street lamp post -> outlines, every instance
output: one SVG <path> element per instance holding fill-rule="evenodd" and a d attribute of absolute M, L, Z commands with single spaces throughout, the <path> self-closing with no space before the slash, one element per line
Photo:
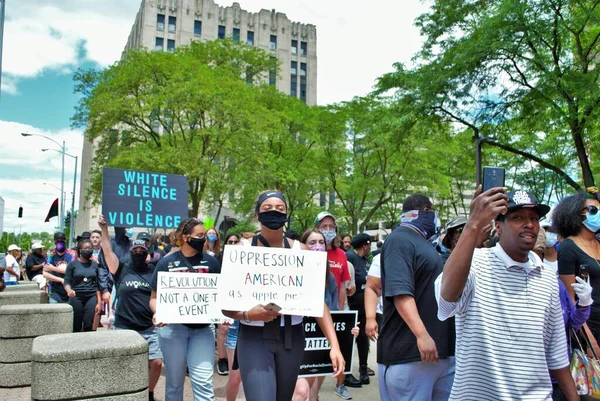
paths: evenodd
<path fill-rule="evenodd" d="M 39 134 L 21 133 L 21 135 L 25 137 L 32 136 L 36 136 L 44 138 L 49 140 L 53 142 L 58 145 L 61 149 L 62 157 L 62 162 L 61 183 L 61 192 L 65 191 L 64 190 L 64 174 L 65 152 L 65 142 L 63 139 L 62 145 L 53 139 L 47 136 Z M 59 223 L 60 231 L 64 231 L 64 206 L 61 202 L 60 206 L 60 221 Z"/>
<path fill-rule="evenodd" d="M 69 246 L 72 246 L 72 239 L 74 235 L 74 207 L 75 201 L 76 179 L 77 175 L 78 157 L 59 150 L 53 149 L 41 149 L 44 151 L 52 150 L 63 154 L 63 161 L 65 155 L 71 157 L 75 159 L 75 163 L 73 183 L 73 187 L 71 207 L 70 224 Z"/>

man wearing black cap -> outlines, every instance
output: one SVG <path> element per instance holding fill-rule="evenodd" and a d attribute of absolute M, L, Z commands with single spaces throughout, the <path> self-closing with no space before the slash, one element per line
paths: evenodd
<path fill-rule="evenodd" d="M 348 304 L 350 309 L 358 311 L 358 321 L 363 329 L 366 325 L 366 319 L 364 299 L 364 293 L 368 271 L 370 264 L 369 253 L 370 255 L 372 237 L 365 233 L 360 233 L 353 237 L 351 244 L 353 249 L 346 252 L 348 261 L 354 266 L 355 272 L 355 277 L 356 291 L 353 295 L 348 297 Z M 367 364 L 369 349 L 369 341 L 364 329 L 360 331 L 356 340 L 359 357 L 359 372 L 361 384 L 370 384 L 369 371 Z"/>
<path fill-rule="evenodd" d="M 493 188 L 483 193 L 479 188 L 471 205 L 471 213 L 456 247 L 449 258 L 443 273 L 436 281 L 436 294 L 439 306 L 438 316 L 441 320 L 456 315 L 457 355 L 456 373 L 450 400 L 476 399 L 480 400 L 551 399 L 553 389 L 548 371 L 555 377 L 568 400 L 580 400 L 570 375 L 566 336 L 556 275 L 533 251 L 539 231 L 539 220 L 551 209 L 546 205 L 539 204 L 536 198 L 525 191 L 514 191 L 505 195 L 502 188 Z M 494 218 L 500 242 L 494 247 L 477 249 L 478 234 Z"/>
<path fill-rule="evenodd" d="M 163 257 L 165 256 L 165 252 L 160 249 L 153 244 L 151 235 L 147 232 L 142 232 L 137 235 L 136 239 L 145 241 L 146 246 L 148 250 L 151 262 L 155 263 Z"/>
<path fill-rule="evenodd" d="M 65 272 L 67 264 L 78 257 L 75 251 L 71 249 L 67 249 L 66 240 L 66 235 L 62 232 L 55 232 L 54 237 L 55 249 L 48 253 L 48 263 L 44 267 L 43 277 L 48 281 L 48 291 L 50 295 L 49 300 L 50 303 L 67 303 L 69 298 L 63 286 Z"/>

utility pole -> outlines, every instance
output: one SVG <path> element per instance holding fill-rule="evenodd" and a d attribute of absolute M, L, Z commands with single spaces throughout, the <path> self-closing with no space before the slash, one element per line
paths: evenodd
<path fill-rule="evenodd" d="M 2 66 L 3 44 L 4 35 L 4 31 L 5 9 L 5 0 L 0 0 L 0 93 L 1 91 L 1 86 Z"/>

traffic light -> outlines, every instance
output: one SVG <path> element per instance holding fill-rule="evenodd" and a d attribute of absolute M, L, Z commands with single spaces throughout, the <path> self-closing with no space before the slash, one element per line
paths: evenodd
<path fill-rule="evenodd" d="M 18 218 L 22 218 L 23 216 L 23 208 L 21 205 L 18 210 Z"/>

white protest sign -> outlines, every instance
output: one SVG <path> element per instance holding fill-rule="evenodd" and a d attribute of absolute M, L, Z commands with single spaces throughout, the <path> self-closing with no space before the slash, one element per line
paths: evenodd
<path fill-rule="evenodd" d="M 224 310 L 245 311 L 258 304 L 266 305 L 273 302 L 282 308 L 281 313 L 285 314 L 318 317 L 323 317 L 325 277 L 327 258 L 326 252 L 322 252 L 266 247 L 225 246 L 219 288 L 219 299 L 220 305 Z"/>
<path fill-rule="evenodd" d="M 218 293 L 219 274 L 203 273 L 158 272 L 156 315 L 157 321 L 164 323 L 198 324 L 205 323 L 219 323 L 230 320 L 222 314 Z"/>

